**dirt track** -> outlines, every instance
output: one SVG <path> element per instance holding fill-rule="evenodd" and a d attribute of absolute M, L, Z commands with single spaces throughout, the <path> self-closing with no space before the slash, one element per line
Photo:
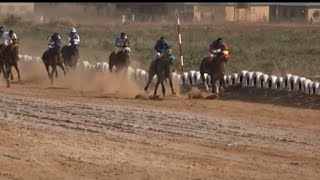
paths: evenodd
<path fill-rule="evenodd" d="M 201 100 L 189 99 L 181 95 L 177 97 L 169 97 L 162 101 L 135 99 L 133 94 L 101 91 L 81 90 L 67 86 L 63 82 L 53 87 L 46 83 L 28 79 L 22 84 L 13 84 L 9 90 L 2 81 L 0 88 L 0 170 L 0 179 L 320 179 L 320 110 L 303 109 L 229 100 Z M 237 143 L 237 146 L 227 147 L 228 143 Z"/>

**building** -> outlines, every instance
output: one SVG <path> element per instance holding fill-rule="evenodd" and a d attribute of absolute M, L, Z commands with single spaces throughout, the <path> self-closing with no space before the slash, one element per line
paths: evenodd
<path fill-rule="evenodd" d="M 34 11 L 34 4 L 36 3 L 0 3 L 0 14 L 14 14 L 21 15 L 29 13 L 33 13 Z"/>
<path fill-rule="evenodd" d="M 320 3 L 194 3 L 194 20 L 199 21 L 219 21 L 242 22 L 264 23 L 269 22 L 273 23 L 294 22 L 298 23 L 309 22 L 320 22 Z"/>

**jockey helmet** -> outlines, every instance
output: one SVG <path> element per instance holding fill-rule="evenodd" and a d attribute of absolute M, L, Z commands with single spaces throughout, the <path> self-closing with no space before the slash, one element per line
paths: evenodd
<path fill-rule="evenodd" d="M 73 27 L 71 30 L 72 33 L 76 33 L 76 29 Z"/>
<path fill-rule="evenodd" d="M 223 40 L 220 36 L 216 41 L 218 42 L 216 43 L 222 44 Z"/>
<path fill-rule="evenodd" d="M 11 30 L 9 31 L 9 35 L 11 38 L 14 32 L 13 31 L 13 30 Z"/>
<path fill-rule="evenodd" d="M 125 34 L 123 31 L 121 34 L 122 37 L 126 35 Z"/>

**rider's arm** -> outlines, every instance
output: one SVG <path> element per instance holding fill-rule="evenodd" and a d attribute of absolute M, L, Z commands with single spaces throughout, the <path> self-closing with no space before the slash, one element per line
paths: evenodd
<path fill-rule="evenodd" d="M 158 51 L 159 47 L 159 41 L 157 41 L 154 46 L 154 50 L 157 51 Z"/>
<path fill-rule="evenodd" d="M 126 39 L 127 43 L 127 46 L 130 47 L 130 42 L 128 38 Z"/>
<path fill-rule="evenodd" d="M 77 37 L 77 40 L 80 44 L 80 36 L 79 35 L 75 36 Z"/>
<path fill-rule="evenodd" d="M 166 41 L 166 48 L 169 49 L 171 48 L 171 43 L 168 41 Z"/>

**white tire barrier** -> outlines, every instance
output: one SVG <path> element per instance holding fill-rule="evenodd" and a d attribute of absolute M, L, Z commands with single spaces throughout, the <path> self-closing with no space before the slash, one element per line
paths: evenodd
<path fill-rule="evenodd" d="M 108 71 L 109 65 L 107 62 L 103 62 L 102 64 L 102 68 L 104 71 Z"/>
<path fill-rule="evenodd" d="M 297 86 L 296 83 L 297 85 L 297 81 L 299 77 L 299 76 L 294 75 L 290 77 L 288 81 L 288 90 L 290 91 L 294 91 L 296 86 Z"/>
<path fill-rule="evenodd" d="M 309 83 L 310 85 L 312 81 L 310 79 L 306 79 L 302 81 L 302 87 L 301 92 L 304 92 L 306 94 L 310 94 L 310 89 L 308 89 Z"/>
<path fill-rule="evenodd" d="M 277 81 L 276 81 L 278 89 L 281 90 L 283 90 L 285 87 L 283 80 L 285 78 L 281 77 L 277 77 Z M 278 86 L 279 83 L 280 86 Z"/>
<path fill-rule="evenodd" d="M 82 61 L 82 67 L 86 69 L 88 69 L 90 67 L 90 63 L 87 61 Z"/>
<path fill-rule="evenodd" d="M 293 75 L 291 74 L 286 74 L 284 77 L 283 81 L 284 87 L 286 90 L 290 90 L 291 88 L 291 84 L 289 83 L 290 79 Z"/>
<path fill-rule="evenodd" d="M 195 85 L 196 83 L 195 84 L 194 74 L 197 72 L 195 71 L 189 71 L 188 74 L 188 79 L 190 83 L 190 85 Z"/>
<path fill-rule="evenodd" d="M 316 95 L 320 95 L 320 82 L 313 82 L 309 79 L 290 74 L 287 74 L 283 77 L 277 77 L 273 75 L 270 76 L 261 72 L 249 72 L 244 70 L 239 73 L 234 73 L 230 75 L 225 75 L 224 78 L 225 85 L 228 87 L 239 83 L 244 87 L 270 88 L 274 90 L 278 89 L 279 90 L 285 89 L 291 91 L 301 92 L 307 94 Z M 173 71 L 172 77 L 174 81 L 178 81 L 182 85 L 197 85 L 202 83 L 201 75 L 199 71 L 195 71 L 191 70 L 193 71 L 185 72 L 182 74 L 178 74 Z M 148 80 L 148 73 L 141 69 L 135 69 L 129 66 L 128 69 L 128 78 L 141 81 L 146 83 Z M 106 62 L 91 64 L 87 61 L 81 61 L 76 64 L 82 68 L 92 70 L 98 70 L 109 71 L 109 64 Z M 41 57 L 35 56 L 23 55 L 19 54 L 19 59 L 20 59 L 26 62 L 42 62 Z M 211 77 L 207 73 L 203 74 L 208 85 L 211 85 Z M 157 77 L 156 75 L 152 78 L 152 82 L 156 82 Z M 217 85 L 221 87 L 222 83 L 223 82 L 217 81 Z M 111 71 L 114 72 L 116 68 L 114 66 Z"/>
<path fill-rule="evenodd" d="M 197 85 L 202 83 L 200 71 L 196 71 L 193 76 L 193 79 L 196 85 Z"/>
<path fill-rule="evenodd" d="M 251 83 L 254 72 L 247 72 L 244 77 L 243 81 L 242 82 L 242 87 L 251 87 L 251 84 L 253 83 Z"/>
<path fill-rule="evenodd" d="M 318 82 L 313 82 L 311 86 L 311 90 L 309 91 L 313 92 L 310 94 L 319 95 L 320 95 L 320 83 Z"/>
<path fill-rule="evenodd" d="M 267 88 L 267 81 L 269 76 L 266 74 L 264 74 L 260 76 L 258 80 L 257 88 Z"/>
<path fill-rule="evenodd" d="M 268 77 L 267 82 L 267 88 L 271 88 L 273 90 L 278 89 L 280 88 L 280 84 L 281 83 L 277 82 L 277 76 L 273 75 L 272 75 Z"/>
<path fill-rule="evenodd" d="M 231 76 L 230 84 L 233 85 L 237 84 L 238 82 L 238 74 L 237 73 L 233 73 Z"/>
<path fill-rule="evenodd" d="M 184 72 L 182 76 L 182 81 L 184 85 L 190 85 L 189 77 L 188 76 L 188 72 Z"/>
<path fill-rule="evenodd" d="M 307 78 L 303 77 L 299 77 L 297 80 L 296 84 L 294 88 L 294 91 L 302 91 L 302 85 L 303 81 Z"/>
<path fill-rule="evenodd" d="M 261 75 L 262 77 L 263 73 L 261 72 L 254 72 L 252 76 L 252 78 L 251 82 L 250 87 L 258 87 L 258 81 Z"/>
<path fill-rule="evenodd" d="M 248 72 L 249 71 L 243 70 L 238 74 L 237 84 L 238 83 L 242 84 L 243 81 L 245 76 Z"/>

